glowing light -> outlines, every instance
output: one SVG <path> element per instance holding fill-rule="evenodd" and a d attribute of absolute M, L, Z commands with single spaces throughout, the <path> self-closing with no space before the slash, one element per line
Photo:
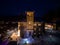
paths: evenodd
<path fill-rule="evenodd" d="M 26 44 L 30 43 L 30 40 L 26 38 L 25 40 L 24 38 L 25 43 L 28 43 Z"/>
<path fill-rule="evenodd" d="M 18 22 L 18 26 L 20 26 L 20 22 Z"/>
<path fill-rule="evenodd" d="M 48 27 L 45 27 L 45 29 L 48 29 Z"/>
<path fill-rule="evenodd" d="M 37 24 L 34 24 L 35 27 Z"/>
<path fill-rule="evenodd" d="M 48 27 L 51 27 L 51 25 L 48 25 Z"/>
<path fill-rule="evenodd" d="M 29 12 L 31 11 L 27 12 L 27 15 L 31 16 L 35 13 L 33 12 Z"/>
<path fill-rule="evenodd" d="M 38 24 L 38 26 L 41 26 L 41 24 Z"/>
<path fill-rule="evenodd" d="M 45 29 L 49 29 L 52 30 L 53 28 L 53 26 L 51 25 L 46 24 L 45 27 Z"/>
<path fill-rule="evenodd" d="M 24 39 L 24 41 L 27 41 L 29 39 Z"/>
<path fill-rule="evenodd" d="M 11 36 L 12 40 L 16 41 L 17 37 L 17 34 L 15 33 L 14 32 Z"/>
<path fill-rule="evenodd" d="M 18 30 L 18 36 L 20 36 L 20 30 Z"/>
<path fill-rule="evenodd" d="M 29 42 L 30 41 L 26 41 L 27 45 Z"/>
<path fill-rule="evenodd" d="M 31 24 L 31 22 L 28 23 Z"/>

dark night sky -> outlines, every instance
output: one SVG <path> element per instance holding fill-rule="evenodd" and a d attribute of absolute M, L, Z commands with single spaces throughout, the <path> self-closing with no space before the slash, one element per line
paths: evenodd
<path fill-rule="evenodd" d="M 28 11 L 26 10 L 30 11 L 29 10 L 35 11 L 37 17 L 38 14 L 38 16 L 42 16 L 43 14 L 48 13 L 48 10 L 53 9 L 55 9 L 59 7 L 60 5 L 60 1 L 56 0 L 47 0 L 49 1 L 45 0 L 35 0 L 37 1 L 33 0 L 0 0 L 0 15 L 9 15 L 7 16 L 14 15 L 12 16 L 16 15 L 16 16 L 23 12 Z"/>

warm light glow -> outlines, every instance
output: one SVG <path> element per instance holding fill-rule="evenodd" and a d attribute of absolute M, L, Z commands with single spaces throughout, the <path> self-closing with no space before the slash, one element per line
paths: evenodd
<path fill-rule="evenodd" d="M 34 13 L 35 12 L 27 12 L 27 15 L 32 16 Z"/>
<path fill-rule="evenodd" d="M 18 36 L 17 35 L 15 32 L 13 33 L 12 33 L 11 37 L 13 41 L 16 41 Z"/>
<path fill-rule="evenodd" d="M 38 24 L 38 26 L 41 26 L 41 24 Z"/>
<path fill-rule="evenodd" d="M 18 33 L 17 35 L 19 38 L 20 34 L 20 22 L 18 22 L 18 30 L 17 34 Z"/>
<path fill-rule="evenodd" d="M 18 22 L 18 26 L 20 26 L 20 22 Z"/>
<path fill-rule="evenodd" d="M 18 30 L 18 36 L 20 36 L 20 30 Z"/>
<path fill-rule="evenodd" d="M 48 29 L 48 27 L 45 27 L 45 29 Z"/>
<path fill-rule="evenodd" d="M 33 29 L 33 25 L 34 17 L 34 12 L 32 11 L 28 11 L 26 12 L 27 16 L 27 29 Z"/>
<path fill-rule="evenodd" d="M 51 28 L 51 25 L 47 25 L 47 26 Z"/>
<path fill-rule="evenodd" d="M 34 24 L 35 27 L 37 24 Z"/>
<path fill-rule="evenodd" d="M 31 24 L 31 22 L 28 23 Z"/>
<path fill-rule="evenodd" d="M 51 25 L 47 25 L 46 23 L 45 28 L 46 29 L 53 29 L 53 26 Z"/>

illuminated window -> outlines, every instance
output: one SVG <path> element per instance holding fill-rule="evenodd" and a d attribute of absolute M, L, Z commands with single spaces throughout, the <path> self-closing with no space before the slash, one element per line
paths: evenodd
<path fill-rule="evenodd" d="M 37 24 L 34 24 L 34 26 L 37 26 Z"/>
<path fill-rule="evenodd" d="M 41 26 L 41 24 L 38 24 L 38 26 Z"/>
<path fill-rule="evenodd" d="M 31 22 L 28 23 L 31 24 Z"/>
<path fill-rule="evenodd" d="M 53 26 L 51 25 L 46 24 L 45 27 L 45 29 L 53 29 Z"/>
<path fill-rule="evenodd" d="M 45 27 L 45 29 L 48 29 L 48 27 Z"/>

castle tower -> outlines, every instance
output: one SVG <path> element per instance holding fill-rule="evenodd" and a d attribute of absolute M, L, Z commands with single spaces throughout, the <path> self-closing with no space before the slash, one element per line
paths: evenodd
<path fill-rule="evenodd" d="M 28 11 L 27 13 L 26 11 L 27 17 L 27 29 L 30 30 L 31 29 L 32 31 L 33 27 L 34 17 L 34 12 L 32 11 Z"/>

